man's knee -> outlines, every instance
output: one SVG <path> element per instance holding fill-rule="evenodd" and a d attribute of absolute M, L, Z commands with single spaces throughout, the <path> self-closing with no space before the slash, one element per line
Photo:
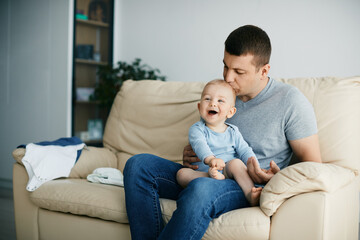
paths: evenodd
<path fill-rule="evenodd" d="M 142 172 L 142 170 L 146 169 L 146 167 L 150 161 L 148 160 L 150 159 L 154 156 L 150 154 L 137 154 L 128 159 L 125 166 L 124 171 L 124 177 L 127 177 L 127 175 L 131 176 L 140 172 Z"/>
<path fill-rule="evenodd" d="M 137 165 L 141 165 L 149 161 L 149 158 L 153 157 L 153 155 L 146 153 L 141 153 L 143 154 L 138 154 L 133 156 L 127 160 L 126 165 L 131 165 L 135 164 Z"/>

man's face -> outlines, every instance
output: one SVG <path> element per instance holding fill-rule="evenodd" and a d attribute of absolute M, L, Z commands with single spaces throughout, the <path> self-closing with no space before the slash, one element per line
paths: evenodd
<path fill-rule="evenodd" d="M 253 98 L 264 89 L 267 83 L 267 73 L 270 67 L 268 64 L 264 66 L 259 69 L 257 69 L 253 62 L 254 56 L 249 54 L 245 55 L 238 56 L 229 54 L 225 50 L 224 57 L 224 67 L 223 74 L 224 80 L 232 86 L 235 91 L 237 96 L 244 102 L 248 101 Z"/>

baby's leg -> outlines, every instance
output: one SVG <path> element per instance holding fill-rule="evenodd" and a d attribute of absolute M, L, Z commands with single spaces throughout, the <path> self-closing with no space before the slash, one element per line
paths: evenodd
<path fill-rule="evenodd" d="M 227 163 L 225 169 L 227 177 L 233 179 L 237 182 L 244 192 L 245 195 L 251 206 L 255 206 L 259 205 L 260 196 L 262 188 L 261 187 L 257 188 L 255 188 L 254 184 L 247 171 L 247 168 L 245 164 L 239 159 L 233 159 Z"/>
<path fill-rule="evenodd" d="M 193 180 L 200 177 L 209 177 L 208 173 L 200 171 L 196 171 L 192 169 L 188 168 L 181 168 L 177 173 L 177 180 L 178 184 L 184 188 Z"/>

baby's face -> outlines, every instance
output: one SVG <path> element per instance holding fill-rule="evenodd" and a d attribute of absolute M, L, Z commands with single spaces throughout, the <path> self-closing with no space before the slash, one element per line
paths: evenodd
<path fill-rule="evenodd" d="M 223 124 L 227 118 L 233 117 L 234 112 L 234 95 L 231 88 L 218 84 L 210 84 L 204 89 L 202 95 L 201 100 L 199 104 L 199 112 L 201 116 L 207 124 L 214 125 Z"/>

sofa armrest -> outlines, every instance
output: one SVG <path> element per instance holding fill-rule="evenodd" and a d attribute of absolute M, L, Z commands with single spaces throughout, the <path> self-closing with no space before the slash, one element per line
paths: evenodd
<path fill-rule="evenodd" d="M 104 167 L 118 168 L 118 165 L 116 155 L 108 149 L 106 148 L 91 147 L 87 147 L 83 149 L 83 150 L 78 160 L 72 169 L 69 175 L 69 178 L 86 178 L 90 174 L 97 168 Z M 13 151 L 12 155 L 18 164 L 23 165 L 22 160 L 25 154 L 26 150 L 25 148 L 18 148 Z"/>
<path fill-rule="evenodd" d="M 290 166 L 282 170 L 278 173 L 267 183 L 262 192 L 260 199 L 260 207 L 267 216 L 272 216 L 283 203 L 283 202 L 292 197 L 304 193 L 318 191 L 333 192 L 353 181 L 357 174 L 355 171 L 332 164 L 326 164 L 311 162 L 302 162 L 291 166 Z"/>
<path fill-rule="evenodd" d="M 23 165 L 22 160 L 25 154 L 26 150 L 25 148 L 19 148 L 15 149 L 12 153 L 13 158 L 17 161 L 16 162 L 22 165 Z"/>
<path fill-rule="evenodd" d="M 317 191 L 297 195 L 285 201 L 271 218 L 271 224 L 270 239 L 283 240 L 301 240 L 306 239 L 319 240 L 358 239 L 359 200 L 358 191 L 358 180 L 355 180 L 333 192 Z"/>

